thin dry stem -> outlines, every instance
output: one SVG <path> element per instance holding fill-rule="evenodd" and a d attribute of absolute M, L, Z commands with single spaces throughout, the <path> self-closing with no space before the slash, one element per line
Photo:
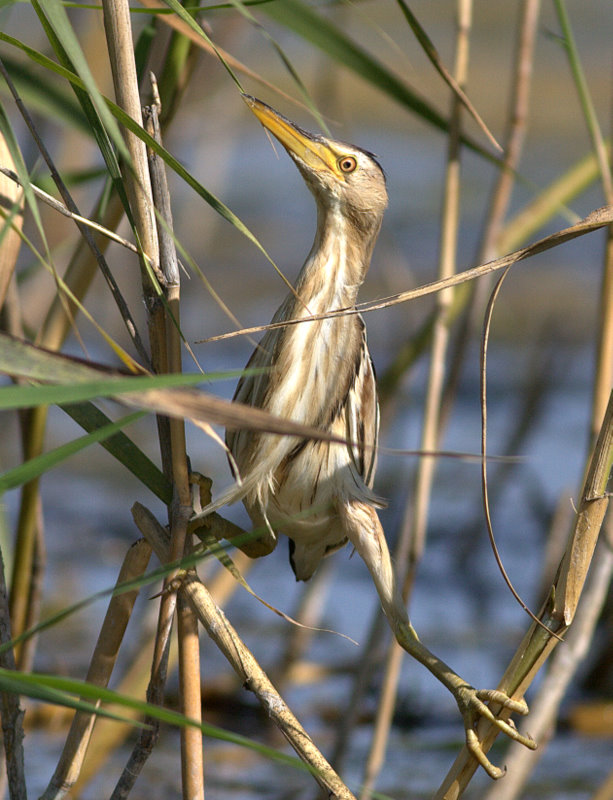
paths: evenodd
<path fill-rule="evenodd" d="M 92 219 L 82 216 L 75 212 L 70 210 L 62 203 L 34 184 L 30 183 L 30 187 L 34 195 L 48 206 L 62 215 L 79 223 L 85 226 L 127 249 L 135 254 L 139 253 L 138 249 L 134 244 L 118 234 Z M 4 166 L 0 166 L 0 172 L 7 180 L 12 182 L 17 186 L 21 186 L 21 182 L 17 174 L 12 170 Z M 4 254 L 4 244 L 2 251 Z"/>
<path fill-rule="evenodd" d="M 359 303 L 354 307 L 335 309 L 324 314 L 314 314 L 309 317 L 250 327 L 201 340 L 202 343 L 209 343 L 285 327 L 297 324 L 305 324 L 342 315 L 361 314 L 380 310 L 417 299 L 464 283 L 503 269 L 591 232 L 598 230 L 613 222 L 613 206 L 604 206 L 594 210 L 579 222 L 504 256 L 456 274 L 448 278 L 431 282 L 411 290 L 401 292 L 379 300 Z"/>
<path fill-rule="evenodd" d="M 154 202 L 160 219 L 158 229 L 161 268 L 164 278 L 164 290 L 167 301 L 166 330 L 169 372 L 182 373 L 182 360 L 180 328 L 180 276 L 174 239 L 170 198 L 164 164 L 155 153 L 149 152 L 149 160 Z M 188 522 L 193 510 L 186 446 L 185 421 L 174 417 L 169 421 L 172 473 L 177 502 L 172 511 L 170 561 L 176 560 L 191 549 L 191 537 L 188 533 Z M 201 720 L 202 708 L 200 658 L 197 620 L 191 609 L 180 596 L 178 602 L 179 668 L 181 712 L 192 719 Z M 204 800 L 204 773 L 202 732 L 196 728 L 190 727 L 181 729 L 181 756 L 183 797 L 187 800 Z M 156 81 L 152 75 L 154 102 L 147 110 L 147 125 L 154 138 L 161 144 L 161 131 L 159 121 L 160 107 Z M 166 581 L 166 587 L 175 577 L 171 574 Z"/>
<path fill-rule="evenodd" d="M 394 638 L 387 651 L 382 683 L 379 693 L 375 723 L 367 762 L 364 775 L 360 800 L 370 800 L 377 779 L 384 764 L 392 719 L 396 707 L 397 691 L 404 651 Z"/>

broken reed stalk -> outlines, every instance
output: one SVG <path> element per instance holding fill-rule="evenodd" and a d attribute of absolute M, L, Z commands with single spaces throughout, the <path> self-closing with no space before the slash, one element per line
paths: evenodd
<path fill-rule="evenodd" d="M 613 518 L 609 516 L 604 535 L 599 542 L 575 618 L 562 647 L 554 652 L 544 679 L 540 684 L 536 698 L 531 701 L 529 719 L 522 721 L 522 731 L 529 730 L 534 739 L 546 745 L 555 731 L 559 708 L 568 687 L 592 644 L 595 630 L 607 597 L 613 573 Z M 535 752 L 520 748 L 511 743 L 506 756 L 507 775 L 501 783 L 491 786 L 483 800 L 515 800 L 523 790 L 528 779 L 544 753 L 545 747 L 540 746 Z"/>
<path fill-rule="evenodd" d="M 460 164 L 463 104 L 456 91 L 451 96 L 450 118 L 443 203 L 438 278 L 442 280 L 456 273 L 457 242 L 460 210 L 460 193 L 461 185 Z M 441 438 L 441 411 L 451 320 L 449 312 L 453 303 L 454 289 L 437 292 L 430 353 L 430 362 L 420 449 L 426 452 L 436 452 Z M 432 455 L 420 458 L 411 503 L 412 513 L 406 515 L 397 546 L 396 559 L 405 575 L 402 584 L 403 598 L 407 601 L 411 593 L 418 564 L 421 559 L 425 545 L 428 516 L 437 461 Z M 365 768 L 361 800 L 370 800 L 375 783 L 383 765 L 395 704 L 404 650 L 392 639 L 388 650 L 383 681 L 371 747 Z M 472 0 L 456 0 L 456 47 L 453 77 L 457 85 L 464 91 L 467 82 L 472 18 Z"/>
<path fill-rule="evenodd" d="M 169 372 L 180 374 L 182 370 L 182 342 L 180 332 L 180 274 L 173 233 L 173 225 L 169 193 L 164 162 L 154 153 L 149 151 L 149 163 L 155 207 L 158 213 L 158 232 L 160 252 L 160 266 L 167 305 L 165 317 Z M 188 532 L 188 523 L 193 511 L 186 444 L 184 419 L 170 418 L 169 424 L 172 476 L 175 494 L 170 516 L 171 547 L 169 557 L 171 561 L 176 561 L 191 549 L 191 536 Z M 192 719 L 201 720 L 202 707 L 200 657 L 197 620 L 189 606 L 178 600 L 179 674 L 181 712 Z M 181 755 L 183 796 L 192 800 L 204 797 L 203 735 L 199 728 L 190 727 L 181 729 Z M 159 118 L 161 110 L 156 81 L 152 76 L 154 101 L 146 110 L 147 130 L 158 143 L 162 144 Z M 162 597 L 161 605 L 172 604 L 172 593 Z M 175 577 L 171 574 L 166 578 L 165 586 L 169 587 Z"/>
<path fill-rule="evenodd" d="M 87 682 L 97 686 L 107 687 L 139 590 L 112 595 L 97 641 L 86 678 Z M 64 747 L 53 776 L 40 800 L 56 800 L 72 789 L 79 775 L 96 720 L 96 715 L 77 710 L 74 715 Z M 137 579 L 144 574 L 151 556 L 151 549 L 144 540 L 139 540 L 127 551 L 115 586 L 120 586 L 126 582 Z"/>
<path fill-rule="evenodd" d="M 609 501 L 606 488 L 613 469 L 613 395 L 612 391 L 603 423 L 590 462 L 570 538 L 548 598 L 539 617 L 542 625 L 532 624 L 502 678 L 497 688 L 515 699 L 521 699 L 559 640 L 545 628 L 560 636 L 567 630 L 573 620 Z M 436 800 L 458 800 L 479 765 L 464 747 L 435 796 Z M 483 719 L 476 729 L 486 754 L 496 737 L 499 730 Z M 507 718 L 506 712 L 502 711 L 499 716 Z M 499 707 L 493 707 L 495 714 L 500 711 Z"/>
<path fill-rule="evenodd" d="M 102 717 L 97 720 L 95 729 L 80 776 L 74 787 L 74 793 L 77 798 L 83 789 L 107 761 L 110 754 L 118 748 L 134 730 L 129 724 L 122 725 L 113 720 Z M 136 647 L 136 654 L 117 688 L 118 693 L 133 697 L 145 695 L 151 676 L 151 643 L 148 639 Z M 231 594 L 236 590 L 238 583 L 228 570 L 221 568 L 208 583 L 208 589 L 217 604 L 223 606 Z M 241 551 L 237 551 L 233 561 L 242 574 L 252 560 Z M 135 718 L 140 717 L 139 711 L 116 707 L 111 709 L 124 717 Z M 175 666 L 178 658 L 177 648 L 171 643 L 168 665 L 169 671 Z"/>
<path fill-rule="evenodd" d="M 316 780 L 325 791 L 336 800 L 355 800 L 354 796 L 323 756 L 275 688 L 248 648 L 244 644 L 238 634 L 194 572 L 183 573 L 179 591 L 188 601 L 210 636 L 232 667 L 245 687 L 253 692 L 269 716 L 304 763 L 308 765 Z M 168 560 L 169 546 L 168 535 L 149 510 L 137 502 L 131 510 L 137 527 L 153 548 L 162 563 Z"/>

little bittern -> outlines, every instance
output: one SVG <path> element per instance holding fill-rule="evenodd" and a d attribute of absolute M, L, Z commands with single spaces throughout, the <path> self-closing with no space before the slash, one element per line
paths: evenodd
<path fill-rule="evenodd" d="M 532 748 L 534 741 L 520 735 L 512 723 L 496 718 L 485 703 L 491 700 L 511 712 L 527 713 L 527 706 L 499 691 L 477 691 L 422 645 L 409 620 L 396 580 L 376 506 L 380 505 L 373 491 L 379 418 L 375 379 L 362 318 L 354 313 L 268 330 L 246 366 L 263 368 L 240 379 L 234 400 L 286 418 L 320 428 L 346 440 L 347 444 L 291 438 L 240 429 L 227 432 L 227 441 L 243 482 L 221 498 L 221 502 L 242 498 L 253 523 L 265 533 L 243 547 L 252 557 L 266 554 L 276 546 L 276 531 L 289 536 L 291 565 L 298 580 L 308 580 L 324 557 L 349 541 L 365 562 L 373 578 L 385 614 L 399 644 L 426 667 L 453 693 L 464 719 L 467 746 L 492 778 L 503 773 L 489 762 L 476 736 L 475 723 L 483 715 L 510 737 Z M 317 202 L 317 228 L 314 243 L 294 287 L 274 316 L 273 322 L 308 318 L 337 309 L 352 309 L 366 274 L 387 203 L 385 175 L 372 154 L 350 145 L 306 132 L 263 103 L 245 95 L 249 108 L 289 153 Z"/>

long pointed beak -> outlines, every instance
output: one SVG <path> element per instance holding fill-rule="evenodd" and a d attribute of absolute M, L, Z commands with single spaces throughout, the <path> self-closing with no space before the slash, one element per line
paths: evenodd
<path fill-rule="evenodd" d="M 317 171 L 325 170 L 333 172 L 337 177 L 343 177 L 337 165 L 337 155 L 324 143 L 314 138 L 263 102 L 249 95 L 243 94 L 243 99 L 264 127 L 272 133 L 286 149 L 290 153 L 294 154 L 309 167 Z"/>

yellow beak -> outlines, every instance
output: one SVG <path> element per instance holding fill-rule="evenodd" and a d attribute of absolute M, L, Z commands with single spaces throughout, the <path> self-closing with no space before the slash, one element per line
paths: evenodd
<path fill-rule="evenodd" d="M 338 167 L 337 163 L 338 155 L 325 144 L 315 139 L 309 134 L 296 126 L 283 116 L 266 104 L 249 95 L 243 94 L 243 99 L 264 127 L 271 132 L 288 151 L 294 154 L 310 168 L 317 171 L 332 171 L 335 176 L 344 180 L 344 176 Z"/>

